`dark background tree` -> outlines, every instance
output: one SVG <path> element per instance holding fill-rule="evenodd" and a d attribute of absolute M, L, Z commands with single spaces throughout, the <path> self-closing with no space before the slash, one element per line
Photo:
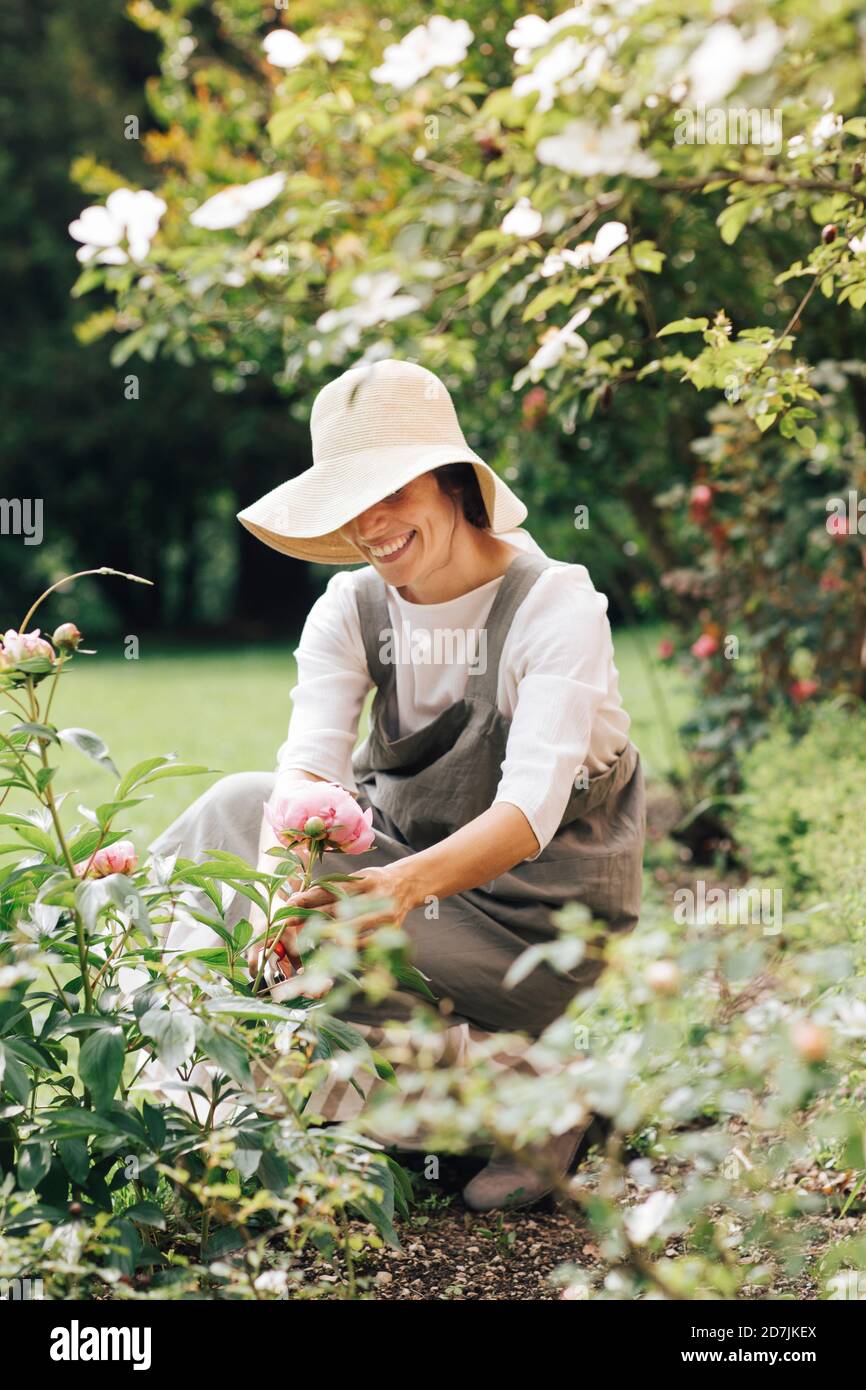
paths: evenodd
<path fill-rule="evenodd" d="M 4 310 L 0 326 L 0 497 L 43 499 L 44 544 L 27 546 L 19 535 L 0 536 L 0 585 L 8 614 L 23 613 L 36 586 L 69 571 L 104 564 L 152 577 L 156 587 L 96 585 L 80 596 L 89 630 L 116 630 L 292 632 L 318 585 L 308 566 L 271 552 L 232 521 L 234 511 L 309 463 L 306 430 L 291 418 L 288 401 L 262 378 L 241 397 L 215 394 L 208 369 L 159 361 L 114 368 L 109 363 L 110 340 L 82 346 L 74 329 L 90 310 L 68 296 L 77 268 L 67 226 L 88 200 L 69 177 L 74 159 L 106 160 L 135 187 L 152 181 L 138 140 L 124 138 L 124 117 L 137 115 L 142 134 L 149 124 L 143 86 L 157 64 L 158 43 L 126 19 L 122 8 L 99 0 L 48 0 L 41 4 L 3 7 L 0 17 L 0 119 L 3 123 L 0 288 Z M 138 376 L 138 400 L 125 398 L 125 377 Z"/>

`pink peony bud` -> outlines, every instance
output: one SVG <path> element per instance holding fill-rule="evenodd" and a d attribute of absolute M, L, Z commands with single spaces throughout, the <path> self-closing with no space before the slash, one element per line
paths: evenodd
<path fill-rule="evenodd" d="M 134 871 L 138 863 L 138 857 L 133 843 L 128 840 L 122 840 L 100 849 L 94 854 L 91 862 L 86 860 L 76 867 L 76 872 L 82 875 L 87 871 L 89 877 L 102 878 L 112 874 L 128 874 Z M 90 864 L 89 872 L 87 869 L 88 861 Z"/>
<path fill-rule="evenodd" d="M 659 641 L 657 651 L 658 658 L 663 661 L 668 661 L 672 659 L 675 653 L 675 647 L 673 641 L 669 638 L 665 637 Z"/>
<path fill-rule="evenodd" d="M 82 634 L 74 623 L 68 622 L 59 626 L 53 634 L 52 641 L 55 647 L 64 652 L 71 652 L 77 649 L 82 639 Z"/>
<path fill-rule="evenodd" d="M 658 960 L 653 962 L 648 966 L 646 974 L 647 982 L 652 990 L 659 995 L 673 995 L 678 992 L 681 981 L 680 973 L 676 964 L 669 960 Z"/>
<path fill-rule="evenodd" d="M 312 841 L 328 850 L 336 850 L 350 854 L 360 854 L 371 848 L 374 842 L 372 826 L 372 808 L 364 813 L 350 794 L 335 784 L 319 782 L 304 782 L 296 785 L 272 804 L 265 803 L 265 814 L 277 837 L 286 847 Z"/>
<path fill-rule="evenodd" d="M 814 1063 L 822 1061 L 826 1058 L 829 1050 L 829 1037 L 827 1033 L 810 1019 L 801 1019 L 794 1023 L 791 1032 L 792 1041 L 796 1052 L 805 1062 Z"/>
<path fill-rule="evenodd" d="M 702 660 L 707 659 L 713 655 L 719 648 L 719 644 L 717 639 L 712 634 L 704 633 L 693 643 L 690 650 L 695 657 Z"/>

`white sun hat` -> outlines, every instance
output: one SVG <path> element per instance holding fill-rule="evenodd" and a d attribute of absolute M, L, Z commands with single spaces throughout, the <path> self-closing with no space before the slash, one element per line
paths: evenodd
<path fill-rule="evenodd" d="M 349 370 L 318 392 L 310 417 L 314 466 L 273 490 L 237 514 L 242 524 L 266 544 L 288 555 L 328 564 L 358 563 L 368 558 L 339 534 L 340 529 L 371 506 L 425 472 L 451 463 L 466 462 L 474 467 L 492 533 L 504 533 L 518 527 L 527 516 L 527 508 L 490 467 L 467 445 L 447 388 L 434 373 L 416 364 L 389 359 Z"/>

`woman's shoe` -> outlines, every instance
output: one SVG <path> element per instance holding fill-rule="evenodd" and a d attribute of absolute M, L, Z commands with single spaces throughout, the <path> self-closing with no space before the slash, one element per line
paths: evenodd
<path fill-rule="evenodd" d="M 505 1208 L 510 1209 L 529 1206 L 548 1194 L 567 1174 L 592 1121 L 592 1116 L 584 1122 L 560 1136 L 553 1137 L 544 1145 L 532 1151 L 523 1159 L 518 1155 L 495 1151 L 488 1165 L 471 1180 L 463 1190 L 463 1200 L 471 1210 L 485 1212 Z"/>

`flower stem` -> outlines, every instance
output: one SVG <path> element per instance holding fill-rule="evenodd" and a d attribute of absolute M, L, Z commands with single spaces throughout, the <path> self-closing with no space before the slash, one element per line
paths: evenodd
<path fill-rule="evenodd" d="M 79 578 L 91 575 L 101 575 L 122 577 L 130 581 L 153 586 L 153 581 L 144 578 L 107 567 L 101 567 L 78 572 L 64 577 L 44 591 L 35 601 L 22 620 L 18 631 L 24 632 L 33 616 L 41 604 L 50 594 L 67 584 Z"/>

